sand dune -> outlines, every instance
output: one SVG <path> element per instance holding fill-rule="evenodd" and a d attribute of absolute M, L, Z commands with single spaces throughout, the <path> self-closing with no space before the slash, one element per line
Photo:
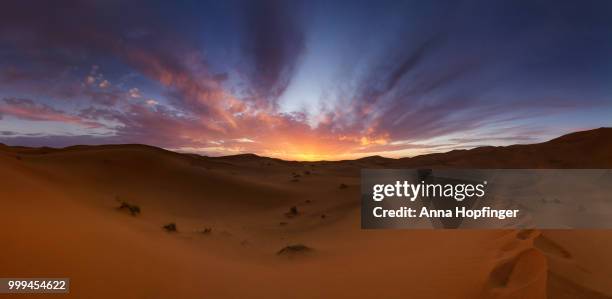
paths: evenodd
<path fill-rule="evenodd" d="M 357 298 L 611 298 L 612 231 L 524 231 L 502 230 L 446 231 L 362 231 L 359 224 L 359 169 L 364 168 L 390 167 L 553 168 L 612 168 L 612 129 L 602 129 L 567 135 L 542 144 L 482 148 L 402 159 L 368 158 L 351 161 L 325 162 L 294 162 L 248 155 L 213 158 L 172 152 L 141 145 L 78 146 L 63 149 L 11 147 L 0 145 L 1 220 L 0 277 L 71 277 L 71 298 L 318 298 L 324 297 Z M 138 207 L 141 212 L 133 215 L 126 209 L 120 210 L 121 201 Z M 295 249 L 278 254 L 286 246 L 304 244 L 309 250 Z M 178 231 L 170 233 L 161 227 L 174 222 Z"/>

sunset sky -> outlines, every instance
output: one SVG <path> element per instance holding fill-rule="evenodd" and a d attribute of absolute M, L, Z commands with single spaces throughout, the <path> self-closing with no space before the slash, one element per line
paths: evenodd
<path fill-rule="evenodd" d="M 538 142 L 573 131 L 612 125 L 612 1 L 212 1 L 7 1 L 0 3 L 0 143 L 15 145 L 60 147 L 78 144 L 143 143 L 174 150 L 210 155 L 249 153 L 299 160 L 355 158 L 371 155 L 399 157 L 480 146 Z"/>

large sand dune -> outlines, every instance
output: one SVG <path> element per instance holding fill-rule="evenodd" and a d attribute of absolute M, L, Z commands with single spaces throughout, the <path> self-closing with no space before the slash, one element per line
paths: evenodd
<path fill-rule="evenodd" d="M 144 145 L 81 146 L 59 149 L 0 146 L 0 226 L 0 277 L 71 277 L 71 298 L 367 298 L 612 298 L 612 231 L 538 231 L 484 230 L 462 231 L 400 230 L 364 231 L 359 228 L 359 172 L 361 168 L 463 167 L 480 168 L 612 168 L 612 129 L 598 129 L 567 135 L 542 144 L 482 148 L 401 159 L 374 157 L 351 161 L 327 162 L 293 162 L 248 155 L 214 158 L 175 153 Z M 134 216 L 126 209 L 118 209 L 121 202 L 140 207 L 140 213 Z M 174 222 L 178 232 L 169 232 L 161 227 Z"/>

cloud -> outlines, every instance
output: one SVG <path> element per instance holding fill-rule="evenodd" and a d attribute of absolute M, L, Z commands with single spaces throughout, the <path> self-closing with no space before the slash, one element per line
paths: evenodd
<path fill-rule="evenodd" d="M 15 98 L 5 98 L 1 101 L 5 102 L 0 105 L 0 113 L 20 119 L 32 121 L 51 121 L 75 124 L 89 128 L 98 128 L 103 126 L 102 124 L 95 122 L 89 121 L 43 104 L 36 103 L 29 99 Z"/>
<path fill-rule="evenodd" d="M 40 147 L 44 146 L 60 148 L 80 144 L 96 145 L 109 144 L 118 144 L 125 143 L 125 141 L 117 140 L 116 138 L 102 135 L 98 136 L 92 135 L 54 135 L 32 136 L 24 136 L 22 133 L 17 135 L 9 136 L 0 136 L 0 142 L 8 145 L 17 146 Z"/>
<path fill-rule="evenodd" d="M 287 1 L 275 0 L 266 0 L 258 2 L 250 2 L 246 7 L 246 36 L 243 47 L 244 55 L 250 58 L 251 73 L 249 77 L 253 88 L 255 100 L 268 102 L 274 106 L 289 84 L 297 66 L 300 57 L 305 47 L 304 34 L 300 26 L 295 8 L 290 6 L 295 4 Z"/>
<path fill-rule="evenodd" d="M 245 5 L 245 27 L 242 50 L 248 59 L 247 73 L 249 85 L 246 89 L 246 95 L 240 98 L 223 86 L 228 76 L 211 72 L 205 58 L 191 40 L 177 37 L 160 30 L 155 39 L 126 38 L 120 26 L 130 28 L 135 21 L 120 20 L 121 26 L 109 23 L 97 13 L 100 4 L 75 3 L 75 7 L 86 19 L 76 27 L 72 19 L 55 16 L 53 24 L 44 28 L 30 27 L 38 14 L 21 6 L 13 8 L 21 18 L 5 20 L 17 31 L 25 31 L 30 39 L 13 41 L 12 45 L 24 49 L 31 49 L 33 45 L 42 48 L 54 48 L 86 55 L 111 55 L 163 86 L 170 106 L 156 105 L 149 101 L 144 104 L 122 103 L 123 91 L 128 98 L 137 99 L 143 96 L 136 86 L 125 91 L 100 76 L 101 67 L 96 65 L 85 77 L 85 85 L 71 89 L 70 98 L 84 98 L 90 101 L 92 106 L 81 111 L 78 117 L 56 110 L 44 117 L 74 123 L 108 121 L 116 124 L 115 131 L 118 139 L 131 140 L 165 146 L 192 146 L 204 144 L 211 140 L 241 140 L 245 136 L 254 141 L 247 148 L 254 151 L 275 152 L 269 147 L 283 147 L 293 152 L 314 151 L 350 151 L 352 147 L 360 147 L 387 142 L 388 136 L 384 128 L 376 128 L 382 121 L 374 119 L 360 124 L 361 119 L 369 119 L 370 112 L 379 100 L 398 85 L 404 75 L 412 70 L 438 41 L 432 39 L 402 58 L 400 65 L 374 86 L 364 86 L 358 100 L 351 104 L 352 110 L 344 115 L 330 114 L 329 126 L 323 124 L 313 129 L 307 124 L 304 115 L 279 113 L 276 109 L 276 101 L 290 83 L 305 46 L 304 34 L 293 4 L 279 1 Z M 56 62 L 62 65 L 71 63 L 72 57 L 47 57 L 48 53 L 39 53 L 33 58 Z M 348 126 L 346 116 L 358 121 Z M 142 20 L 148 12 L 135 16 L 135 20 Z M 238 142 L 243 146 L 247 142 Z"/>
<path fill-rule="evenodd" d="M 110 82 L 107 80 L 103 80 L 103 81 L 99 83 L 98 87 L 103 88 L 101 89 L 105 89 L 109 87 L 110 87 Z"/>
<path fill-rule="evenodd" d="M 129 90 L 129 94 L 130 98 L 134 98 L 137 99 L 142 97 L 142 96 L 139 89 L 137 88 L 132 88 Z"/>
<path fill-rule="evenodd" d="M 528 119 L 603 102 L 607 97 L 583 99 L 580 84 L 552 84 L 545 79 L 562 73 L 551 70 L 535 80 L 529 76 L 545 65 L 539 56 L 551 49 L 533 35 L 541 16 L 530 10 L 526 14 L 536 16 L 525 28 L 501 18 L 464 19 L 474 4 L 443 5 L 442 13 L 426 3 L 409 10 L 403 3 L 367 5 L 359 20 L 350 20 L 351 9 L 364 9 L 358 5 L 345 6 L 341 3 L 321 7 L 331 10 L 333 28 L 323 28 L 342 41 L 345 27 L 372 28 L 360 33 L 354 44 L 339 46 L 344 52 L 332 53 L 335 47 L 320 40 L 321 28 L 308 27 L 316 23 L 316 10 L 301 9 L 311 4 L 271 0 L 260 2 L 173 4 L 102 1 L 66 1 L 60 10 L 51 3 L 37 3 L 34 10 L 30 1 L 8 1 L 0 12 L 0 84 L 5 98 L 0 105 L 0 114 L 25 120 L 63 122 L 90 129 L 106 127 L 113 136 L 68 136 L 55 143 L 45 137 L 39 140 L 53 144 L 110 142 L 145 143 L 159 146 L 219 152 L 254 152 L 267 155 L 317 157 L 417 150 L 438 150 L 440 145 L 421 145 L 420 141 L 461 132 L 472 132 L 501 123 Z M 300 111 L 288 112 L 279 110 L 279 99 L 296 78 L 302 56 L 316 50 L 308 42 L 317 42 L 327 50 L 313 54 L 314 58 L 346 57 L 348 66 L 332 79 L 341 82 L 324 91 L 332 95 L 316 116 Z M 465 143 L 480 142 L 477 138 L 456 138 L 450 142 Z M 522 54 L 520 44 L 533 45 L 534 53 Z M 108 12 L 132 11 L 109 19 Z M 522 65 L 527 65 L 529 72 L 512 72 Z M 579 86 L 576 93 L 564 92 L 574 86 Z M 65 111 L 63 107 L 77 107 L 77 112 Z M 34 139 L 22 139 L 17 139 L 33 145 Z M 501 143 L 516 140 L 509 136 Z M 218 18 L 220 23 L 207 23 Z"/>

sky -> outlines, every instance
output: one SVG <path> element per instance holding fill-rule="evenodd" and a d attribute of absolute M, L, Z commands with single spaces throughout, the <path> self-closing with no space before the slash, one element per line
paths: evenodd
<path fill-rule="evenodd" d="M 172 150 L 213 156 L 246 153 L 297 160 L 350 159 L 373 155 L 401 157 L 482 146 L 541 142 L 573 131 L 612 126 L 612 1 L 316 1 L 116 1 L 53 1 L 7 0 L 0 5 L 0 142 L 11 145 L 64 147 L 79 144 L 143 143 Z"/>

